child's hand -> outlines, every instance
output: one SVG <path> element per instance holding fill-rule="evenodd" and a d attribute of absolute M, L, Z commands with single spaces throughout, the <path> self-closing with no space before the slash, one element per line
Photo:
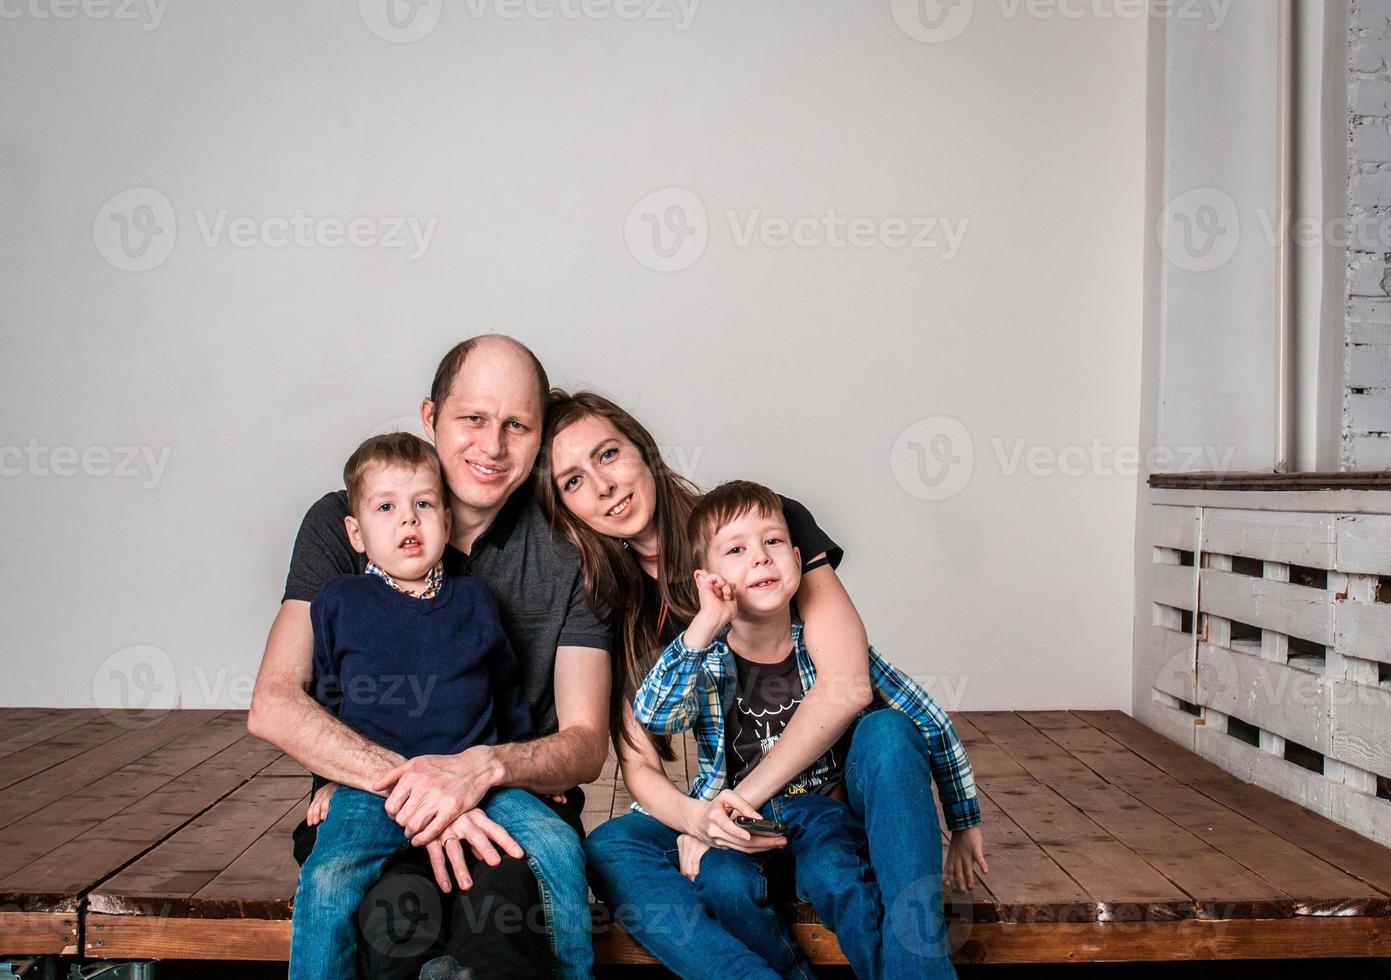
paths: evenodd
<path fill-rule="evenodd" d="M 720 576 L 698 568 L 695 573 L 699 602 L 699 611 L 688 629 L 687 647 L 699 648 L 707 646 L 725 625 L 732 620 L 737 611 L 733 587 Z"/>
<path fill-rule="evenodd" d="M 709 845 L 686 834 L 680 834 L 677 839 L 678 848 L 679 868 L 683 875 L 694 881 L 699 872 L 699 868 L 702 856 L 709 849 Z"/>
<path fill-rule="evenodd" d="M 328 782 L 319 788 L 313 795 L 308 808 L 306 819 L 307 824 L 312 827 L 322 822 L 326 817 L 329 811 L 329 800 L 337 785 L 336 783 Z"/>
<path fill-rule="evenodd" d="M 977 826 L 953 832 L 943 870 L 943 883 L 945 887 L 959 892 L 972 890 L 976 884 L 975 867 L 985 874 L 989 871 L 984 855 L 981 828 Z"/>

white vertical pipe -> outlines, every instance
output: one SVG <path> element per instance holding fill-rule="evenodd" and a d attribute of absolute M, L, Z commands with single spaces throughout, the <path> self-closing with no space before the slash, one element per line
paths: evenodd
<path fill-rule="evenodd" d="M 1274 472 L 1291 472 L 1293 451 L 1294 327 L 1292 256 L 1292 232 L 1294 193 L 1293 176 L 1293 53 L 1294 33 L 1292 0 L 1278 0 L 1278 21 L 1276 153 L 1276 196 L 1277 217 L 1274 226 L 1280 230 L 1276 243 L 1276 302 L 1277 320 Z"/>

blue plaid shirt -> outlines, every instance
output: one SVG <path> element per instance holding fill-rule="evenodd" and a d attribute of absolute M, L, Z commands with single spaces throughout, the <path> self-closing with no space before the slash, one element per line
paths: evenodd
<path fill-rule="evenodd" d="M 669 735 L 693 728 L 698 750 L 699 770 L 688 792 L 694 798 L 710 801 L 727 786 L 725 723 L 727 707 L 734 702 L 737 676 L 732 652 L 724 640 L 728 627 L 704 649 L 689 649 L 680 635 L 667 647 L 636 693 L 633 708 L 637 722 L 656 734 Z M 869 648 L 869 671 L 874 700 L 865 712 L 889 708 L 902 711 L 914 721 L 928 743 L 930 762 L 949 831 L 969 828 L 982 822 L 969 759 L 948 716 L 921 686 Z M 817 674 L 802 639 L 802 623 L 792 621 L 792 640 L 803 689 L 809 691 Z"/>

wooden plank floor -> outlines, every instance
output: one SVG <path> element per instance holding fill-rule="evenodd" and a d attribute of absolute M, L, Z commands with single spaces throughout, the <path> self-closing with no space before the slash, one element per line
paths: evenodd
<path fill-rule="evenodd" d="M 945 896 L 956 958 L 963 963 L 1391 956 L 1391 851 L 1275 795 L 1242 782 L 1118 711 L 964 712 L 953 716 L 977 774 L 991 871 L 972 893 Z M 284 959 L 296 872 L 289 835 L 307 805 L 308 777 L 294 761 L 246 733 L 244 712 L 186 711 L 124 715 L 58 709 L 0 709 L 0 955 L 80 952 L 95 958 Z M 588 829 L 627 809 L 631 801 L 611 758 L 600 780 L 588 787 L 583 819 Z M 798 937 L 818 961 L 843 962 L 838 946 L 808 907 L 794 909 Z M 600 963 L 651 961 L 622 929 L 600 924 L 595 942 Z M 687 741 L 666 770 L 683 784 L 695 774 L 695 748 Z"/>

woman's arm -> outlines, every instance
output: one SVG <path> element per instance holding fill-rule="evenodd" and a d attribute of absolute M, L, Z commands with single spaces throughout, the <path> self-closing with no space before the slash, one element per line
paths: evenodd
<path fill-rule="evenodd" d="M 702 804 L 688 796 L 672 783 L 662 766 L 661 759 L 646 733 L 638 724 L 630 707 L 626 703 L 623 710 L 625 730 L 637 747 L 624 740 L 617 748 L 624 783 L 635 800 L 652 816 L 670 828 L 680 833 L 690 833 Z"/>
<path fill-rule="evenodd" d="M 868 668 L 868 641 L 863 622 L 834 570 L 827 564 L 804 574 L 796 598 L 804 625 L 804 638 L 808 652 L 816 668 L 816 679 L 787 724 L 781 737 L 739 785 L 739 794 L 755 807 L 761 807 L 830 748 L 872 699 Z"/>
<path fill-rule="evenodd" d="M 648 736 L 638 725 L 630 707 L 624 705 L 624 725 L 637 748 L 625 741 L 619 745 L 618 752 L 624 783 L 635 800 L 653 817 L 680 834 L 686 835 L 704 844 L 756 853 L 785 846 L 784 837 L 755 836 L 733 824 L 728 813 L 729 808 L 757 818 L 756 810 L 727 790 L 708 802 L 689 797 L 672 783 L 662 767 L 661 760 Z"/>

